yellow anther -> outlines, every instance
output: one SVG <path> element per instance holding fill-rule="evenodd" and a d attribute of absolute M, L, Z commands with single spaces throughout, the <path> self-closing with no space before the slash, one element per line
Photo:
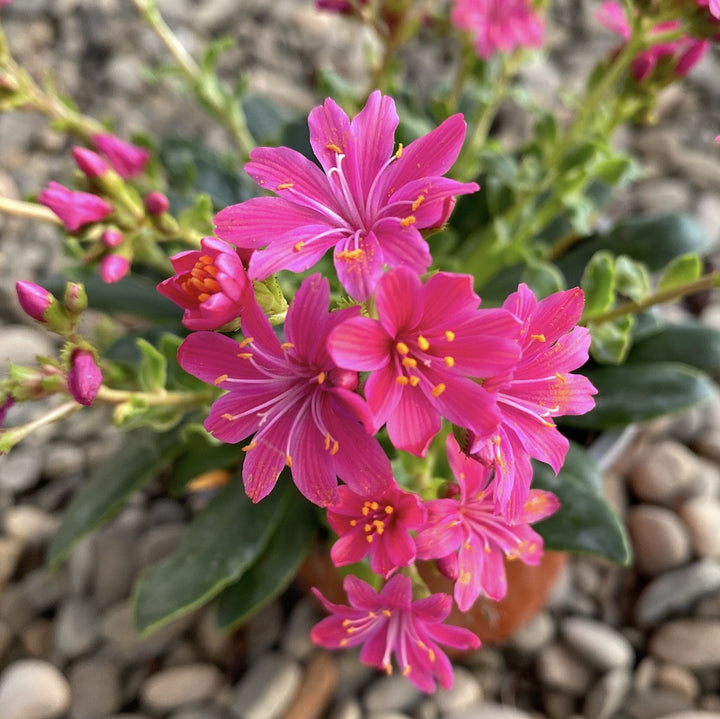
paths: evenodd
<path fill-rule="evenodd" d="M 409 357 L 404 357 L 401 362 L 402 365 L 406 367 L 413 368 L 417 366 L 417 360 L 413 358 Z"/>
<path fill-rule="evenodd" d="M 440 383 L 434 387 L 433 388 L 431 392 L 431 393 L 434 397 L 438 397 L 445 391 L 446 387 L 446 385 L 442 383 Z"/>
<path fill-rule="evenodd" d="M 286 465 L 288 468 L 292 468 L 292 459 L 290 455 L 286 455 L 285 460 Z"/>
<path fill-rule="evenodd" d="M 396 160 L 401 158 L 403 150 L 403 144 L 399 143 L 398 147 L 395 153 Z"/>
<path fill-rule="evenodd" d="M 400 226 L 404 228 L 409 226 L 415 223 L 417 218 L 413 215 L 409 215 L 401 220 L 400 222 Z"/>
<path fill-rule="evenodd" d="M 366 534 L 366 540 L 368 543 L 372 543 L 373 539 L 373 535 L 371 534 Z"/>
<path fill-rule="evenodd" d="M 249 359 L 253 357 L 253 353 L 251 352 L 243 352 L 237 354 L 237 357 L 243 359 Z"/>
<path fill-rule="evenodd" d="M 350 520 L 350 525 L 354 527 L 357 526 L 358 522 L 358 520 L 352 519 L 354 520 Z"/>
<path fill-rule="evenodd" d="M 410 665 L 406 665 L 402 670 L 402 676 L 406 677 L 410 674 L 412 670 Z"/>
<path fill-rule="evenodd" d="M 371 503 L 370 501 L 370 508 L 375 511 L 380 507 L 376 501 L 372 501 Z"/>
<path fill-rule="evenodd" d="M 458 579 L 458 582 L 465 585 L 470 584 L 472 578 L 470 572 L 465 571 L 461 573 Z"/>
<path fill-rule="evenodd" d="M 333 456 L 339 451 L 339 443 L 336 439 L 333 444 L 332 448 L 330 451 L 330 455 Z"/>
<path fill-rule="evenodd" d="M 412 376 L 409 378 L 409 382 L 412 387 L 416 387 L 419 383 L 421 379 L 417 376 Z"/>
<path fill-rule="evenodd" d="M 323 384 L 325 382 L 326 376 L 325 372 L 321 371 L 318 375 L 317 377 L 317 381 L 319 385 Z"/>
<path fill-rule="evenodd" d="M 247 452 L 253 449 L 257 446 L 257 442 L 256 441 L 252 441 L 251 443 L 241 448 L 243 452 Z"/>
<path fill-rule="evenodd" d="M 337 145 L 333 143 L 330 143 L 326 144 L 326 149 L 328 149 L 338 154 L 342 154 L 343 150 Z"/>
<path fill-rule="evenodd" d="M 449 330 L 445 331 L 445 336 L 448 342 L 452 342 L 455 338 L 455 333 Z"/>
<path fill-rule="evenodd" d="M 250 337 L 248 337 L 239 342 L 239 348 L 243 348 L 250 344 L 254 341 L 254 338 Z"/>
<path fill-rule="evenodd" d="M 367 533 L 371 532 L 374 526 L 368 523 L 364 525 L 364 531 Z"/>
<path fill-rule="evenodd" d="M 339 645 L 340 648 L 344 648 L 348 644 L 348 640 L 345 638 L 344 638 L 340 640 Z"/>
<path fill-rule="evenodd" d="M 455 363 L 454 357 L 450 356 L 444 356 L 444 361 L 447 367 L 453 367 Z"/>
<path fill-rule="evenodd" d="M 408 346 L 406 343 L 402 342 L 397 342 L 396 345 L 396 349 L 399 354 L 403 355 L 407 355 L 410 351 Z"/>
<path fill-rule="evenodd" d="M 305 243 L 301 241 L 299 241 L 294 245 L 293 250 L 296 252 L 300 252 L 303 247 Z"/>
<path fill-rule="evenodd" d="M 386 505 L 384 509 L 384 512 L 389 515 L 393 513 L 394 512 L 394 508 L 392 506 L 388 505 Z"/>
<path fill-rule="evenodd" d="M 417 342 L 419 347 L 422 351 L 426 351 L 429 349 L 430 345 L 429 341 L 423 336 L 419 335 L 417 339 Z"/>
<path fill-rule="evenodd" d="M 436 658 L 436 654 L 435 654 L 434 650 L 430 649 L 428 651 L 428 657 L 431 662 L 434 662 Z"/>
<path fill-rule="evenodd" d="M 284 182 L 286 183 L 282 183 L 277 186 L 276 190 L 281 190 L 290 189 L 294 187 L 294 183 L 290 182 Z"/>
<path fill-rule="evenodd" d="M 396 378 L 396 382 L 399 384 L 404 386 L 409 384 L 410 381 L 408 377 L 403 375 L 401 375 Z"/>
<path fill-rule="evenodd" d="M 329 450 L 330 448 L 331 438 L 329 432 L 325 434 L 324 442 L 324 446 L 325 450 Z"/>
<path fill-rule="evenodd" d="M 370 509 L 367 502 L 366 502 L 362 508 L 361 511 L 363 515 L 364 516 L 368 516 L 370 511 Z"/>
<path fill-rule="evenodd" d="M 530 338 L 541 342 L 545 342 L 546 340 L 544 334 L 532 334 Z"/>
<path fill-rule="evenodd" d="M 383 668 L 385 672 L 388 676 L 391 676 L 393 672 L 392 665 L 388 663 L 388 664 L 383 665 Z"/>
<path fill-rule="evenodd" d="M 364 254 L 364 249 L 359 248 L 352 250 L 344 250 L 336 254 L 339 259 L 350 260 L 354 261 L 360 259 Z"/>
<path fill-rule="evenodd" d="M 226 374 L 222 374 L 215 378 L 214 383 L 216 386 L 228 379 L 228 375 Z"/>
<path fill-rule="evenodd" d="M 281 344 L 281 348 L 284 350 L 293 349 L 295 345 L 291 342 L 285 342 Z"/>
<path fill-rule="evenodd" d="M 235 416 L 229 413 L 225 413 L 221 415 L 221 418 L 225 419 L 229 421 L 233 421 L 235 418 Z"/>
<path fill-rule="evenodd" d="M 347 627 L 351 625 L 351 620 L 346 618 L 341 622 L 342 627 Z"/>
<path fill-rule="evenodd" d="M 383 609 L 382 612 L 382 614 L 388 617 L 388 618 L 392 616 L 391 612 L 387 609 Z"/>
<path fill-rule="evenodd" d="M 374 519 L 373 524 L 378 534 L 381 535 L 383 534 L 385 527 L 384 523 L 380 520 L 375 520 Z"/>
<path fill-rule="evenodd" d="M 567 377 L 557 372 L 554 373 L 554 374 L 557 380 L 561 383 L 566 383 L 567 381 Z"/>
<path fill-rule="evenodd" d="M 425 200 L 425 196 L 423 195 L 419 195 L 413 203 L 412 206 L 412 211 L 415 212 Z"/>

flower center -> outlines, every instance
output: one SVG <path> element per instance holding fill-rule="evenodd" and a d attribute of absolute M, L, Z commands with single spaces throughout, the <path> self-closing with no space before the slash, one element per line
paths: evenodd
<path fill-rule="evenodd" d="M 180 283 L 181 289 L 190 296 L 196 298 L 198 302 L 202 303 L 221 290 L 219 282 L 215 279 L 218 273 L 218 269 L 214 264 L 214 258 L 208 255 L 202 255 L 197 261 L 193 268 Z"/>
<path fill-rule="evenodd" d="M 372 500 L 366 500 L 361 509 L 363 519 L 353 520 L 350 522 L 354 526 L 364 521 L 363 528 L 366 540 L 369 544 L 373 542 L 375 535 L 381 536 L 385 531 L 387 525 L 395 511 L 394 507 L 389 504 L 382 504 Z"/>
<path fill-rule="evenodd" d="M 348 370 L 336 367 L 327 372 L 327 379 L 330 386 L 335 387 L 339 387 L 351 391 L 355 391 L 359 384 L 359 375 L 357 371 Z"/>

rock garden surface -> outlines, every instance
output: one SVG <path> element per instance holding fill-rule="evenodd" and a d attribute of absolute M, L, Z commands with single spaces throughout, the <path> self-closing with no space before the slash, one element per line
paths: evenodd
<path fill-rule="evenodd" d="M 195 506 L 166 498 L 154 484 L 137 494 L 113 521 L 80 543 L 62 569 L 52 574 L 44 567 L 44 550 L 73 491 L 123 440 L 102 409 L 91 409 L 36 434 L 0 460 L 0 719 L 437 719 L 521 719 L 531 717 L 606 719 L 720 719 L 720 401 L 640 428 L 605 474 L 607 494 L 629 528 L 636 559 L 628 569 L 581 556 L 571 559 L 546 608 L 506 642 L 457 659 L 454 687 L 428 698 L 399 676 L 385 676 L 360 665 L 352 653 L 331 653 L 312 647 L 308 632 L 321 613 L 296 587 L 230 636 L 215 629 L 212 607 L 185 616 L 145 638 L 138 638 L 132 628 L 129 599 L 136 572 L 174 549 Z M 166 61 L 163 49 L 126 0 L 18 0 L 1 11 L 11 49 L 38 78 L 51 69 L 58 86 L 88 114 L 114 120 L 119 135 L 143 129 L 157 135 L 201 136 L 219 150 L 229 139 L 178 93 L 170 80 L 154 86 L 145 82 L 144 68 Z M 333 63 L 353 81 L 361 82 L 362 37 L 340 17 L 317 15 L 310 0 L 165 0 L 160 8 L 188 48 L 195 52 L 207 39 L 230 32 L 238 44 L 222 64 L 228 78 L 247 71 L 251 88 L 284 100 L 291 108 L 305 111 L 322 99 L 314 89 L 319 68 Z M 720 57 L 710 55 L 685 82 L 664 92 L 655 126 L 622 131 L 617 140 L 643 157 L 647 174 L 631 189 L 618 193 L 613 212 L 686 210 L 699 220 L 715 247 L 720 247 L 720 153 L 707 151 L 720 128 Z M 13 296 L 16 278 L 39 280 L 62 260 L 55 228 L 0 216 L 0 361 L 31 362 L 35 355 L 52 353 L 52 340 L 23 316 Z M 0 194 L 16 198 L 38 191 L 49 179 L 66 180 L 72 170 L 68 144 L 37 115 L 15 113 L 0 116 Z M 614 41 L 592 22 L 592 2 L 555 1 L 546 56 L 526 71 L 524 80 L 549 100 L 561 85 L 579 83 L 594 58 Z M 714 296 L 701 308 L 701 319 L 720 328 L 720 301 Z M 500 131 L 522 132 L 510 110 Z M 15 407 L 12 421 L 21 422 L 38 408 Z"/>

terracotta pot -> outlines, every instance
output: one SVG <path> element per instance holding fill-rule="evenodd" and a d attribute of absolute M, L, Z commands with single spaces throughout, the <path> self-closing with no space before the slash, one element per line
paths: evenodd
<path fill-rule="evenodd" d="M 509 592 L 503 600 L 497 602 L 481 597 L 468 612 L 461 612 L 454 606 L 447 623 L 465 627 L 476 633 L 484 644 L 497 643 L 509 637 L 544 606 L 547 598 L 567 561 L 567 555 L 562 552 L 546 551 L 538 566 L 528 566 L 517 560 L 505 562 Z M 342 579 L 327 554 L 313 553 L 304 561 L 297 579 L 306 588 L 317 587 L 327 599 L 335 603 L 348 603 L 342 584 Z M 453 583 L 437 571 L 434 562 L 421 562 L 417 564 L 420 575 L 433 592 L 442 592 L 452 595 Z"/>

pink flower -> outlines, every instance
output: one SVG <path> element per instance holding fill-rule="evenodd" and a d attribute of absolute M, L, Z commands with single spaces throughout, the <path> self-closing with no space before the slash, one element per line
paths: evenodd
<path fill-rule="evenodd" d="M 103 281 L 109 284 L 120 281 L 128 273 L 130 266 L 130 260 L 125 256 L 118 254 L 108 254 L 103 257 L 100 262 L 99 271 L 101 277 Z"/>
<path fill-rule="evenodd" d="M 710 12 L 715 18 L 720 19 L 720 0 L 709 0 L 708 5 Z"/>
<path fill-rule="evenodd" d="M 526 0 L 455 0 L 451 13 L 451 22 L 460 29 L 471 31 L 474 35 L 476 52 L 479 57 L 486 60 L 497 52 L 508 52 L 518 47 L 541 47 L 543 40 L 543 19 L 533 11 Z"/>
<path fill-rule="evenodd" d="M 520 354 L 516 339 L 520 324 L 509 312 L 501 309 L 478 310 L 480 298 L 472 291 L 472 276 L 440 272 L 430 277 L 424 286 L 415 272 L 406 267 L 400 267 L 385 274 L 379 282 L 375 298 L 378 320 L 357 316 L 344 322 L 329 335 L 329 352 L 340 366 L 361 371 L 371 371 L 364 390 L 377 428 L 386 422 L 391 441 L 398 448 L 423 456 L 431 440 L 440 429 L 441 417 L 484 435 L 494 430 L 500 417 L 492 395 L 473 379 L 497 374 L 512 367 Z"/>
<path fill-rule="evenodd" d="M 487 376 L 482 386 L 496 397 L 502 418 L 497 430 L 488 437 L 476 439 L 471 449 L 482 460 L 494 465 L 496 474 L 492 489 L 499 511 L 513 520 L 523 512 L 532 476 L 530 456 L 545 462 L 558 472 L 562 466 L 568 447 L 568 441 L 557 429 L 551 418 L 563 415 L 583 414 L 593 408 L 595 389 L 586 377 L 570 373 L 587 362 L 590 334 L 586 328 L 577 326 L 584 304 L 584 296 L 579 288 L 555 293 L 539 301 L 525 284 L 521 284 L 516 292 L 507 298 L 502 306 L 523 323 L 520 338 L 521 357 L 510 371 Z"/>
<path fill-rule="evenodd" d="M 514 521 L 510 523 L 496 514 L 491 491 L 492 470 L 462 452 L 453 436 L 449 435 L 446 442 L 449 464 L 459 486 L 459 497 L 433 500 L 426 503 L 429 515 L 426 527 L 415 538 L 420 559 L 445 559 L 445 571 L 452 563 L 446 560 L 451 557 L 456 562 L 454 598 L 461 611 L 467 611 L 482 593 L 497 601 L 505 596 L 507 590 L 504 557 L 518 558 L 526 564 L 537 565 L 542 557 L 543 540 L 529 525 L 550 515 L 558 509 L 559 503 L 554 494 L 532 489 Z"/>
<path fill-rule="evenodd" d="M 357 393 L 358 373 L 338 368 L 326 350 L 327 335 L 341 321 L 359 315 L 359 308 L 355 307 L 328 313 L 329 282 L 317 274 L 303 281 L 288 310 L 284 329 L 286 342 L 280 342 L 263 313 L 253 300 L 244 310 L 241 319 L 245 339 L 240 344 L 226 336 L 210 332 L 196 332 L 185 339 L 178 352 L 178 360 L 184 369 L 199 378 L 229 391 L 214 403 L 205 425 L 207 430 L 224 442 L 237 443 L 255 432 L 243 463 L 243 478 L 248 496 L 256 503 L 270 492 L 285 464 L 291 468 L 293 479 L 302 493 L 313 502 L 323 507 L 340 501 L 336 477 L 340 476 L 355 492 L 369 496 L 380 495 L 392 480 L 390 464 L 379 443 L 366 429 L 372 423 L 365 403 Z"/>
<path fill-rule="evenodd" d="M 98 134 L 93 137 L 93 142 L 97 150 L 106 156 L 115 170 L 121 177 L 127 179 L 142 174 L 144 171 L 150 156 L 149 151 L 144 148 L 128 143 L 111 134 Z"/>
<path fill-rule="evenodd" d="M 67 376 L 67 384 L 69 392 L 78 403 L 87 406 L 92 404 L 102 383 L 102 374 L 91 351 L 81 349 L 77 349 L 72 353 L 70 369 Z"/>
<path fill-rule="evenodd" d="M 161 215 L 167 211 L 169 207 L 169 202 L 167 196 L 160 192 L 155 191 L 148 194 L 145 198 L 145 205 L 149 214 L 156 216 Z"/>
<path fill-rule="evenodd" d="M 625 11 L 621 4 L 612 0 L 608 0 L 602 4 L 595 14 L 596 19 L 606 28 L 619 35 L 626 41 L 630 40 L 631 32 L 631 28 L 626 16 Z"/>
<path fill-rule="evenodd" d="M 48 187 L 39 193 L 38 202 L 46 206 L 56 214 L 70 232 L 76 232 L 84 225 L 103 220 L 113 212 L 113 207 L 99 196 L 89 193 L 71 190 L 56 182 L 51 181 Z"/>
<path fill-rule="evenodd" d="M 436 688 L 436 678 L 444 688 L 451 688 L 453 681 L 452 665 L 438 643 L 462 650 L 474 649 L 480 646 L 480 640 L 467 629 L 443 624 L 451 609 L 452 601 L 447 594 L 436 594 L 413 602 L 411 580 L 402 574 L 392 577 L 379 593 L 363 581 L 349 574 L 343 582 L 350 606 L 331 603 L 316 589 L 312 591 L 332 616 L 323 619 L 311 630 L 311 639 L 318 645 L 333 649 L 362 645 L 360 662 L 392 673 L 391 659 L 393 654 L 403 674 L 422 691 L 433 692 Z"/>
<path fill-rule="evenodd" d="M 27 281 L 16 281 L 16 290 L 18 299 L 23 310 L 30 317 L 40 322 L 45 322 L 44 316 L 46 312 L 50 307 L 54 300 L 53 295 L 46 289 L 34 283 Z"/>
<path fill-rule="evenodd" d="M 328 507 L 327 514 L 328 523 L 339 536 L 331 550 L 331 558 L 337 567 L 360 562 L 369 552 L 372 571 L 386 578 L 398 568 L 412 564 L 416 555 L 415 543 L 409 532 L 419 530 L 425 523 L 425 513 L 422 503 L 416 495 L 402 490 L 393 482 L 380 493 L 369 498 L 358 494 L 344 486 L 339 487 L 340 501 Z"/>
<path fill-rule="evenodd" d="M 80 170 L 89 178 L 99 177 L 107 173 L 110 169 L 105 161 L 96 153 L 84 147 L 74 147 L 72 151 L 73 157 Z"/>
<path fill-rule="evenodd" d="M 238 254 L 230 245 L 218 239 L 207 237 L 201 240 L 201 249 L 182 252 L 170 258 L 176 274 L 160 283 L 157 288 L 159 292 L 184 309 L 183 324 L 191 330 L 212 330 L 220 328 L 240 316 L 243 307 L 249 300 L 246 293 L 252 290 L 252 286 L 246 275 L 246 271 Z"/>
<path fill-rule="evenodd" d="M 334 262 L 341 284 L 354 299 L 364 300 L 372 293 L 386 266 L 407 265 L 420 274 L 432 263 L 429 249 L 419 230 L 441 226 L 449 216 L 456 195 L 477 191 L 476 183 L 462 183 L 442 177 L 455 162 L 465 136 L 465 122 L 460 114 L 450 117 L 436 129 L 393 153 L 394 133 L 399 121 L 392 98 L 375 91 L 352 122 L 331 98 L 311 112 L 309 119 L 311 145 L 323 169 L 291 148 L 261 148 L 252 151 L 246 170 L 262 188 L 276 192 L 279 197 L 259 197 L 224 209 L 215 217 L 217 235 L 241 248 L 267 248 L 255 251 L 249 263 L 249 277 L 261 280 L 282 269 L 299 272 L 314 266 L 330 247 L 334 247 Z"/>

